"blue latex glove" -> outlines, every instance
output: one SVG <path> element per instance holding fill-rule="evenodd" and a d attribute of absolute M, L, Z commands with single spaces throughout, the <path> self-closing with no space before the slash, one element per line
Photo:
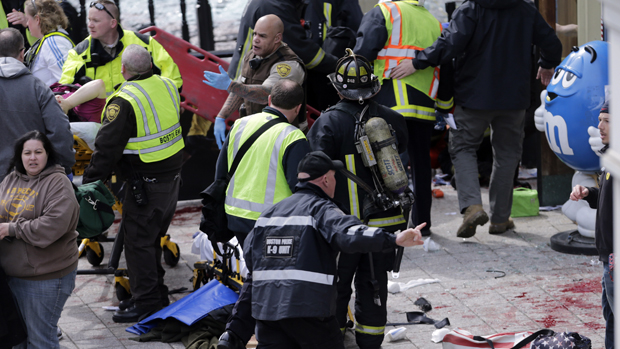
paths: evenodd
<path fill-rule="evenodd" d="M 204 71 L 204 78 L 207 80 L 203 80 L 204 83 L 212 87 L 222 90 L 227 90 L 231 82 L 231 80 L 228 75 L 226 71 L 219 65 L 220 74 L 208 71 Z"/>
<path fill-rule="evenodd" d="M 68 174 L 67 175 L 71 182 L 73 182 L 73 176 L 74 178 L 73 173 L 70 173 Z"/>
<path fill-rule="evenodd" d="M 445 119 L 448 115 L 447 113 L 436 111 L 435 115 L 436 117 L 436 122 L 434 128 L 436 130 L 440 130 L 440 131 L 445 129 L 447 124 L 445 120 Z"/>
<path fill-rule="evenodd" d="M 218 148 L 221 149 L 226 136 L 225 135 L 226 127 L 225 120 L 222 118 L 216 117 L 215 121 L 214 134 Z"/>

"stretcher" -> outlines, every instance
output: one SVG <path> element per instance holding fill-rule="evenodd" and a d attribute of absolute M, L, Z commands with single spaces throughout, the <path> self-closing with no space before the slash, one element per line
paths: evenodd
<path fill-rule="evenodd" d="M 212 253 L 212 258 L 200 260 L 194 263 L 194 267 L 192 281 L 194 291 L 214 279 L 236 292 L 240 292 L 246 277 L 247 269 L 243 260 L 241 249 L 235 240 L 224 243 L 218 243 L 217 248 L 213 248 L 211 243 L 204 233 L 199 232 L 200 236 L 195 237 L 194 246 L 202 245 L 201 258 L 207 253 Z"/>

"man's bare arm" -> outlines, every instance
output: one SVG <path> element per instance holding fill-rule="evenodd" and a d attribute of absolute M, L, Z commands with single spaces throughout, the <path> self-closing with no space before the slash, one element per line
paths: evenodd
<path fill-rule="evenodd" d="M 230 116 L 233 112 L 237 111 L 243 102 L 243 98 L 235 94 L 231 93 L 230 93 L 220 111 L 217 116 L 225 119 L 226 118 Z"/>
<path fill-rule="evenodd" d="M 245 85 L 236 81 L 232 81 L 227 91 L 232 95 L 233 94 L 241 98 L 255 103 L 264 105 L 268 104 L 268 97 L 271 91 L 271 87 L 262 85 Z"/>

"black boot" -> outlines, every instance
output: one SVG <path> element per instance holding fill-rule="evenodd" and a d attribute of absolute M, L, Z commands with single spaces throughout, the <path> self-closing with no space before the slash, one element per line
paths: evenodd
<path fill-rule="evenodd" d="M 220 337 L 217 349 L 244 349 L 245 345 L 243 344 L 241 339 L 233 332 L 227 329 Z"/>
<path fill-rule="evenodd" d="M 136 323 L 144 319 L 154 313 L 162 309 L 161 305 L 153 306 L 138 306 L 134 305 L 131 307 L 124 311 L 116 311 L 113 316 L 113 321 L 117 323 Z"/>

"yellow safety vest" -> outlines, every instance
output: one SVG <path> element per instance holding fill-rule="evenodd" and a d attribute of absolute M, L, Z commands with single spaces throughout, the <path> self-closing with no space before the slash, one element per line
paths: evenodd
<path fill-rule="evenodd" d="M 282 122 L 271 127 L 260 136 L 244 155 L 231 179 L 226 193 L 225 208 L 227 214 L 238 217 L 251 220 L 257 220 L 262 212 L 292 194 L 286 179 L 282 162 L 287 147 L 296 141 L 306 138 L 300 130 L 286 122 Z M 262 112 L 237 120 L 230 132 L 227 152 L 228 166 L 230 168 L 239 149 L 244 142 L 265 123 L 279 116 L 266 112 Z"/>
<path fill-rule="evenodd" d="M 180 97 L 173 80 L 156 75 L 143 80 L 127 81 L 121 85 L 117 91 L 109 98 L 104 111 L 107 110 L 107 105 L 112 98 L 117 96 L 130 102 L 136 117 L 137 136 L 129 139 L 122 154 L 139 155 L 142 162 L 149 163 L 163 160 L 172 156 L 184 148 L 180 119 Z"/>
<path fill-rule="evenodd" d="M 422 6 L 417 6 L 417 1 L 399 1 L 397 2 L 385 2 L 375 5 L 380 7 L 385 19 L 385 24 L 388 34 L 388 39 L 383 49 L 379 52 L 374 64 L 374 72 L 382 84 L 384 79 L 388 79 L 391 71 L 401 60 L 414 58 L 416 50 L 422 50 L 430 46 L 440 36 L 442 28 L 441 23 Z M 439 67 L 434 68 L 428 67 L 402 79 L 392 79 L 396 96 L 396 106 L 392 108 L 406 117 L 415 117 L 427 120 L 435 120 L 434 109 L 410 104 L 405 85 L 408 85 L 420 91 L 435 100 L 439 83 Z"/>
<path fill-rule="evenodd" d="M 69 84 L 74 83 L 75 75 L 85 64 L 85 75 L 92 79 L 99 79 L 103 80 L 106 88 L 106 92 L 109 97 L 114 91 L 114 86 L 124 82 L 125 80 L 121 73 L 121 65 L 122 51 L 117 53 L 115 58 L 106 64 L 95 67 L 91 65 L 91 57 L 92 37 L 88 36 L 83 42 L 79 44 L 73 49 L 69 51 L 67 59 L 63 67 L 63 71 L 59 83 L 64 84 Z M 123 50 L 132 44 L 137 44 L 147 49 L 153 58 L 153 64 L 161 70 L 161 76 L 172 79 L 177 88 L 182 87 L 182 79 L 178 67 L 163 47 L 157 41 L 148 36 L 148 44 L 133 31 L 123 30 L 123 35 L 120 39 L 123 45 Z"/>

